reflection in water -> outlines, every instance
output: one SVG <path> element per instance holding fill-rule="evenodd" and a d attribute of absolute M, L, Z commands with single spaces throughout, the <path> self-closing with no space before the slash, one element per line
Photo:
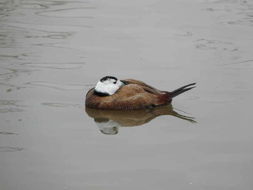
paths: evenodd
<path fill-rule="evenodd" d="M 104 134 L 108 134 L 113 135 L 118 133 L 119 127 L 130 127 L 142 125 L 149 122 L 155 118 L 162 115 L 170 115 L 194 123 L 196 122 L 193 117 L 189 117 L 178 113 L 174 110 L 171 104 L 169 104 L 169 105 L 157 107 L 152 109 L 136 110 L 123 110 L 125 111 L 117 110 L 102 110 L 87 108 L 86 106 L 86 112 L 89 116 L 93 118 L 97 125 L 100 131 Z"/>

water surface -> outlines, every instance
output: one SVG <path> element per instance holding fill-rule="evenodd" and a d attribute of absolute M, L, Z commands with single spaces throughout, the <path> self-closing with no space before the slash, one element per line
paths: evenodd
<path fill-rule="evenodd" d="M 253 158 L 252 101 L 253 89 L 252 85 L 253 45 L 253 1 L 227 0 L 177 0 L 169 1 L 147 0 L 126 1 L 120 0 L 93 1 L 87 0 L 1 0 L 0 6 L 0 189 L 9 190 L 52 189 L 56 190 L 69 189 L 101 189 L 105 190 L 132 189 L 179 189 L 252 190 Z M 197 82 L 197 88 L 177 97 L 173 102 L 173 111 L 188 118 L 195 117 L 195 123 L 169 115 L 161 115 L 150 119 L 150 113 L 145 113 L 145 118 L 140 125 L 131 127 L 120 127 L 116 135 L 105 135 L 90 116 L 85 112 L 84 101 L 85 94 L 103 75 L 113 75 L 121 79 L 128 78 L 140 79 L 163 90 L 171 90 L 191 82 Z"/>

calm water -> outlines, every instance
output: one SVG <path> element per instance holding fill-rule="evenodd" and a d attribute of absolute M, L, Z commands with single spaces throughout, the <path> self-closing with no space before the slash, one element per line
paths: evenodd
<path fill-rule="evenodd" d="M 253 73 L 253 2 L 249 0 L 173 0 L 169 1 L 149 0 L 137 0 L 133 1 L 117 0 L 0 0 L 0 190 L 65 190 L 127 190 L 131 189 L 164 190 L 170 189 L 179 190 L 187 189 L 198 190 L 251 190 L 253 186 L 253 119 L 252 115 Z M 121 78 L 133 78 L 140 79 L 163 90 L 172 90 L 187 83 L 196 82 L 198 87 L 176 98 L 168 110 L 155 110 L 137 113 L 104 113 L 85 110 L 84 103 L 85 93 L 103 76 L 109 74 Z"/>

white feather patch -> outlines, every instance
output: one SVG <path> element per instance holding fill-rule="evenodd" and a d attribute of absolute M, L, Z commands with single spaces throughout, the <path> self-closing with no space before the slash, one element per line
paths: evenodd
<path fill-rule="evenodd" d="M 113 95 L 123 84 L 124 83 L 119 80 L 115 83 L 117 84 L 112 83 L 115 81 L 113 80 L 107 80 L 102 82 L 100 81 L 96 84 L 95 89 L 96 91 L 102 93 L 106 93 L 110 95 Z"/>

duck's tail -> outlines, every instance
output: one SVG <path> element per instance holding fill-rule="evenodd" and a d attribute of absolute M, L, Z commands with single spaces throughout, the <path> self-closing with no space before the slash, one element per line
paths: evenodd
<path fill-rule="evenodd" d="M 171 92 L 170 93 L 171 98 L 178 96 L 180 94 L 192 89 L 192 88 L 196 88 L 195 87 L 194 85 L 197 83 L 193 83 L 186 85 L 179 88 Z"/>

